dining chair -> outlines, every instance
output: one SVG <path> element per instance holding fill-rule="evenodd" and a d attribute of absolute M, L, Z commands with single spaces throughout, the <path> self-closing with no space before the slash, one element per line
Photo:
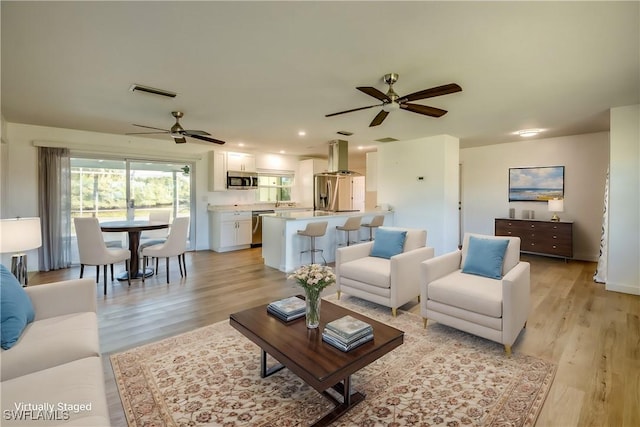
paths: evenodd
<path fill-rule="evenodd" d="M 166 229 L 151 230 L 143 231 L 141 235 L 140 248 L 144 246 L 151 246 L 160 243 L 164 243 L 168 235 L 169 229 L 165 228 Z M 156 210 L 149 213 L 148 221 L 151 223 L 170 223 L 171 210 Z"/>
<path fill-rule="evenodd" d="M 169 227 L 164 229 L 152 230 L 143 231 L 141 234 L 139 248 L 139 253 L 141 254 L 144 248 L 163 243 L 166 241 L 169 231 Z M 170 223 L 171 210 L 160 210 L 150 211 L 148 219 L 150 223 Z"/>
<path fill-rule="evenodd" d="M 131 254 L 128 249 L 120 248 L 108 248 L 105 243 L 98 219 L 94 217 L 90 217 L 84 218 L 78 217 L 74 219 L 80 263 L 80 278 L 83 277 L 85 265 L 96 265 L 96 283 L 99 283 L 100 265 L 104 266 L 103 280 L 104 284 L 104 295 L 107 295 L 107 265 L 110 265 L 111 275 L 111 281 L 114 281 L 114 275 L 113 264 L 117 262 L 125 261 L 126 270 L 130 273 L 130 262 Z M 130 286 L 130 274 L 127 274 L 127 281 Z"/>
<path fill-rule="evenodd" d="M 189 217 L 175 218 L 170 228 L 169 234 L 165 242 L 163 243 L 147 247 L 142 250 L 143 262 L 145 266 L 148 257 L 156 257 L 156 263 L 155 272 L 158 273 L 158 258 L 162 257 L 166 258 L 166 279 L 169 284 L 169 258 L 173 256 L 177 256 L 180 270 L 181 277 L 186 276 L 186 271 L 185 254 L 187 246 L 187 242 L 189 226 Z M 145 280 L 143 274 L 143 282 Z M 184 276 L 183 274 L 184 267 Z"/>

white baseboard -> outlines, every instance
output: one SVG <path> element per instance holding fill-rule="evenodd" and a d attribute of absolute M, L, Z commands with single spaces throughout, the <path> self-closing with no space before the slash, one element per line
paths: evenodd
<path fill-rule="evenodd" d="M 636 287 L 628 285 L 620 284 L 616 284 L 607 282 L 605 285 L 605 289 L 608 291 L 611 291 L 623 293 L 635 295 L 640 295 L 640 287 Z"/>

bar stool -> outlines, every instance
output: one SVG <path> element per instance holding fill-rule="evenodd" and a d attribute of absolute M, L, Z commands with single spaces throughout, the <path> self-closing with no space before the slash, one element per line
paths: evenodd
<path fill-rule="evenodd" d="M 349 217 L 343 226 L 336 226 L 337 231 L 345 231 L 347 239 L 347 246 L 350 246 L 350 231 L 359 231 L 362 217 L 360 216 L 352 216 L 354 217 Z"/>
<path fill-rule="evenodd" d="M 369 241 L 373 241 L 373 234 L 372 230 L 379 227 L 383 225 L 385 219 L 384 215 L 377 215 L 373 217 L 373 219 L 368 223 L 364 223 L 360 225 L 363 227 L 369 228 Z"/>
<path fill-rule="evenodd" d="M 311 238 L 310 250 L 300 251 L 300 258 L 302 261 L 302 254 L 310 251 L 311 257 L 311 263 L 315 265 L 315 253 L 319 252 L 326 266 L 326 260 L 323 255 L 323 249 L 316 249 L 315 245 L 315 241 L 316 237 L 321 237 L 325 235 L 328 224 L 325 220 L 320 222 L 311 222 L 307 224 L 305 230 L 298 230 L 296 234 L 303 236 Z"/>

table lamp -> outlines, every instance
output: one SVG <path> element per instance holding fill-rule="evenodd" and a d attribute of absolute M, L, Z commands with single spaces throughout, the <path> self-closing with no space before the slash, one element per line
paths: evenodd
<path fill-rule="evenodd" d="M 0 220 L 0 253 L 13 253 L 11 264 L 11 271 L 18 280 L 24 286 L 28 286 L 27 263 L 27 257 L 25 252 L 29 250 L 39 248 L 42 244 L 40 218 L 17 218 Z"/>
<path fill-rule="evenodd" d="M 556 214 L 559 212 L 564 212 L 563 199 L 553 198 L 555 199 L 552 199 L 548 200 L 548 210 L 553 213 L 553 217 L 552 215 L 551 221 L 559 221 L 560 219 L 558 215 Z"/>

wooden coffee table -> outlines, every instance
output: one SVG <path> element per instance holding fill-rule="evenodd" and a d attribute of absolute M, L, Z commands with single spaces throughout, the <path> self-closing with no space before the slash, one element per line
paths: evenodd
<path fill-rule="evenodd" d="M 316 423 L 315 426 L 325 426 L 330 424 L 364 399 L 366 395 L 351 389 L 350 376 L 356 372 L 402 344 L 404 332 L 324 300 L 321 303 L 320 327 L 316 329 L 307 329 L 304 317 L 288 322 L 282 321 L 267 312 L 267 305 L 259 306 L 230 315 L 230 325 L 239 331 L 261 348 L 261 376 L 266 377 L 286 367 L 336 405 L 334 410 Z M 374 339 L 348 352 L 344 352 L 322 341 L 322 332 L 326 323 L 346 315 L 350 315 L 371 324 L 374 331 Z M 280 362 L 277 366 L 267 367 L 267 353 Z M 337 396 L 329 391 L 333 389 L 338 392 Z"/>

